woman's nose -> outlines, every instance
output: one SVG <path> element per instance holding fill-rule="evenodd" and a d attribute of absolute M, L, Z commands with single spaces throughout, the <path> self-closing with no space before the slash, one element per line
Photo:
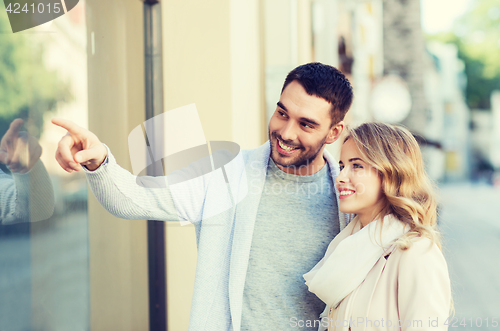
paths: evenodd
<path fill-rule="evenodd" d="M 344 169 L 346 168 L 343 168 L 337 176 L 336 178 L 336 182 L 339 183 L 345 183 L 347 181 L 347 177 L 346 177 Z"/>

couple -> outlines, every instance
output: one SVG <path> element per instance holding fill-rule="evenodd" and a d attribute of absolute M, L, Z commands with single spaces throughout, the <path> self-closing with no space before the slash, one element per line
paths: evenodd
<path fill-rule="evenodd" d="M 228 183 L 227 191 L 237 195 L 240 186 L 257 187 L 236 205 L 217 215 L 207 218 L 207 211 L 223 199 L 214 194 L 216 174 L 210 174 L 196 182 L 203 186 L 203 195 L 190 194 L 189 189 L 183 198 L 174 197 L 169 188 L 147 188 L 137 184 L 136 177 L 119 166 L 108 148 L 92 133 L 66 120 L 54 119 L 53 123 L 69 130 L 60 142 L 56 155 L 58 162 L 68 172 L 84 170 L 93 193 L 105 208 L 118 217 L 132 219 L 178 220 L 178 215 L 199 215 L 202 221 L 194 222 L 198 247 L 197 269 L 189 330 L 319 330 L 379 330 L 446 329 L 443 323 L 448 316 L 450 301 L 449 277 L 436 230 L 436 206 L 431 186 L 425 174 L 419 148 L 413 136 L 405 129 L 382 124 L 365 124 L 349 132 L 343 143 L 339 164 L 323 148 L 339 139 L 344 129 L 343 118 L 352 104 L 352 86 L 340 71 L 328 65 L 312 63 L 297 67 L 288 74 L 275 112 L 269 122 L 269 142 L 254 150 L 241 151 L 246 175 L 239 183 Z"/>

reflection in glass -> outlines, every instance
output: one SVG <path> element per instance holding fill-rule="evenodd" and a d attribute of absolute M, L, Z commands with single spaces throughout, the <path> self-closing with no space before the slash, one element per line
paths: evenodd
<path fill-rule="evenodd" d="M 37 221 L 47 219 L 53 214 L 54 206 L 54 195 L 51 182 L 47 172 L 43 164 L 40 160 L 42 149 L 37 140 L 26 132 L 19 132 L 23 122 L 21 119 L 16 119 L 12 123 L 1 139 L 0 144 L 0 163 L 9 169 L 0 170 L 0 224 L 9 224 L 21 222 Z"/>
<path fill-rule="evenodd" d="M 87 121 L 87 69 L 85 13 L 85 2 L 81 1 L 71 11 L 49 23 L 17 33 L 12 32 L 3 2 L 0 2 L 0 330 L 16 331 L 35 330 L 39 331 L 78 330 L 89 330 L 88 220 L 87 215 L 87 189 L 84 177 L 76 175 L 67 176 L 55 166 L 54 154 L 61 132 L 49 124 L 52 116 L 65 116 L 85 126 Z"/>

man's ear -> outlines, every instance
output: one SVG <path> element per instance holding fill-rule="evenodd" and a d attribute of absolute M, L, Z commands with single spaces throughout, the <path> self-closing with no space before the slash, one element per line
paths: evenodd
<path fill-rule="evenodd" d="M 343 131 L 345 126 L 344 121 L 340 121 L 335 125 L 330 128 L 327 138 L 325 141 L 325 144 L 331 144 L 337 140 L 341 135 Z"/>

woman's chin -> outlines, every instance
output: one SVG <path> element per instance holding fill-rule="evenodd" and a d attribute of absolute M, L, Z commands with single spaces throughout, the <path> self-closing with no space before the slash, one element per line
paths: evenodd
<path fill-rule="evenodd" d="M 341 212 L 345 214 L 357 214 L 356 210 L 351 209 L 347 208 L 343 208 L 341 207 L 339 208 L 340 212 Z"/>

